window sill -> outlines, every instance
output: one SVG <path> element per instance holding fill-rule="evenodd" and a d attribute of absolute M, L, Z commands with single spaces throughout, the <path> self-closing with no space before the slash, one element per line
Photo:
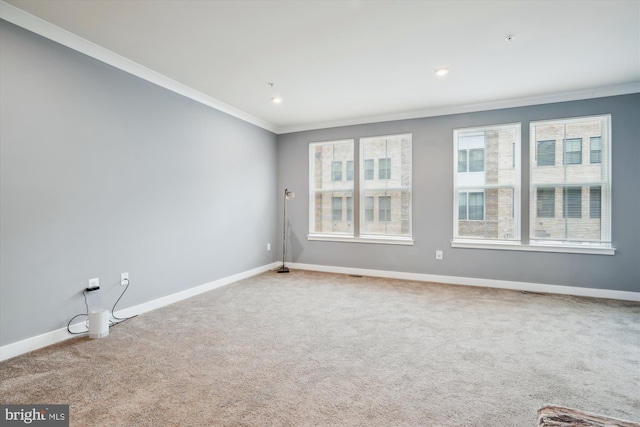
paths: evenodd
<path fill-rule="evenodd" d="M 414 245 L 414 240 L 410 237 L 401 237 L 395 236 L 391 237 L 381 236 L 362 236 L 358 237 L 315 234 L 311 234 L 306 237 L 310 241 L 319 241 L 338 242 L 357 243 L 378 244 L 401 245 Z"/>
<path fill-rule="evenodd" d="M 498 242 L 476 241 L 464 240 L 466 241 L 451 241 L 451 247 L 456 248 L 484 249 L 495 250 L 507 250 L 518 251 L 541 252 L 566 253 L 605 255 L 615 255 L 616 249 L 611 247 L 586 246 L 579 246 L 543 244 L 522 244 L 519 242 Z"/>

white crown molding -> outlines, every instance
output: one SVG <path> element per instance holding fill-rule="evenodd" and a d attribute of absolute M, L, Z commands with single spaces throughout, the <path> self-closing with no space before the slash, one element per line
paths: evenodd
<path fill-rule="evenodd" d="M 570 101 L 598 98 L 636 93 L 640 93 L 640 81 L 629 83 L 590 89 L 519 98 L 510 99 L 463 105 L 437 107 L 392 114 L 368 116 L 359 118 L 278 127 L 276 133 L 282 134 L 338 127 L 421 118 L 458 114 L 519 107 Z"/>
<path fill-rule="evenodd" d="M 271 132 L 276 133 L 277 128 L 272 124 L 258 118 L 194 89 L 150 69 L 52 24 L 3 1 L 0 1 L 0 18 L 26 29 L 32 32 L 112 66 L 164 88 L 242 120 L 255 125 Z"/>
<path fill-rule="evenodd" d="M 276 268 L 281 264 L 279 263 L 271 263 L 266 265 L 217 280 L 176 293 L 140 304 L 120 310 L 114 314 L 121 318 L 133 316 L 145 313 L 203 293 L 217 288 L 222 287 Z M 48 332 L 0 347 L 0 361 L 6 360 L 13 357 L 51 345 L 61 342 L 80 335 L 75 335 L 69 334 L 66 327 Z M 77 326 L 86 323 L 83 321 L 71 325 L 71 327 Z"/>
<path fill-rule="evenodd" d="M 640 292 L 635 292 L 579 287 L 544 284 L 525 282 L 499 280 L 415 273 L 345 267 L 341 267 L 287 262 L 288 268 L 295 269 L 334 273 L 387 278 L 458 285 L 504 289 L 540 293 L 557 294 L 629 301 L 640 302 Z"/>

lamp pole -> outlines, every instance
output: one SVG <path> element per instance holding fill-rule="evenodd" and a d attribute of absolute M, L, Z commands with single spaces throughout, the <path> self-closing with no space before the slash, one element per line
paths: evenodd
<path fill-rule="evenodd" d="M 276 271 L 279 273 L 289 273 L 289 269 L 285 266 L 286 246 L 286 221 L 287 205 L 287 201 L 293 199 L 296 195 L 291 191 L 285 188 L 284 192 L 283 205 L 283 249 L 282 266 Z"/>

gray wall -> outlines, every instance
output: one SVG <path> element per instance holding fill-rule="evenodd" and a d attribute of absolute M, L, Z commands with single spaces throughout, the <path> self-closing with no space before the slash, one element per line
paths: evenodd
<path fill-rule="evenodd" d="M 622 96 L 491 111 L 342 127 L 280 135 L 278 139 L 278 180 L 280 188 L 290 187 L 298 196 L 289 203 L 290 241 L 289 260 L 301 263 L 453 276 L 516 281 L 640 292 L 640 94 Z M 612 113 L 612 199 L 613 219 L 612 226 L 613 244 L 618 249 L 615 256 L 467 249 L 451 248 L 453 224 L 453 129 L 474 126 L 522 122 L 522 159 L 523 210 L 528 204 L 529 121 Z M 414 246 L 404 246 L 308 241 L 308 146 L 309 142 L 402 133 L 413 133 L 413 218 Z M 522 216 L 522 236 L 528 236 L 529 215 L 525 209 Z M 435 261 L 435 250 L 444 250 L 444 260 Z"/>
<path fill-rule="evenodd" d="M 277 217 L 276 158 L 276 135 L 156 86 L 0 20 L 1 148 L 0 346 L 66 326 L 70 317 L 85 310 L 82 294 L 89 278 L 99 277 L 105 304 L 110 309 L 123 288 L 118 285 L 121 272 L 130 272 L 131 286 L 118 307 L 124 308 L 271 263 L 277 251 L 266 252 L 267 242 L 275 246 Z"/>

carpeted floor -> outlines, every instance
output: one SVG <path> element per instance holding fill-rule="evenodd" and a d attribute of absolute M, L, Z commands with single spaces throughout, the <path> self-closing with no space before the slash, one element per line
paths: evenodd
<path fill-rule="evenodd" d="M 518 427 L 535 426 L 537 408 L 550 403 L 634 421 L 640 421 L 640 304 L 635 303 L 416 282 L 300 271 L 287 274 L 265 273 L 143 315 L 112 328 L 107 338 L 94 340 L 81 337 L 0 363 L 0 403 L 70 403 L 71 426 L 478 426 Z"/>

